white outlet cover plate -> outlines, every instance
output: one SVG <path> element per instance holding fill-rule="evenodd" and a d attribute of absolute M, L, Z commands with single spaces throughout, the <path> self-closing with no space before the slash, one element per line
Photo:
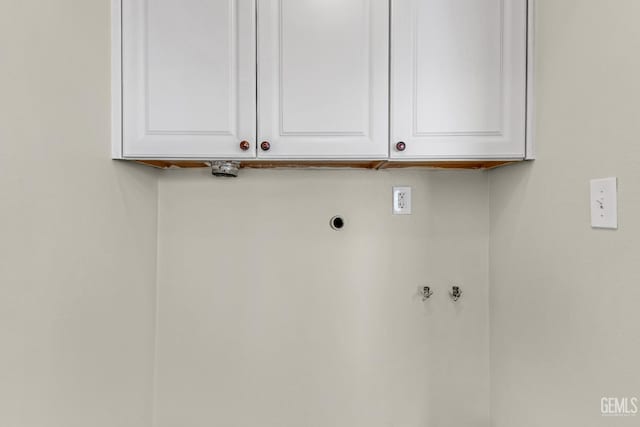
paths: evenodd
<path fill-rule="evenodd" d="M 393 215 L 410 215 L 412 212 L 412 188 L 407 186 L 403 186 L 399 187 L 393 187 Z"/>
<path fill-rule="evenodd" d="M 611 177 L 612 178 L 594 179 L 590 181 L 591 207 L 591 224 L 593 228 L 618 229 L 617 194 L 617 178 Z"/>

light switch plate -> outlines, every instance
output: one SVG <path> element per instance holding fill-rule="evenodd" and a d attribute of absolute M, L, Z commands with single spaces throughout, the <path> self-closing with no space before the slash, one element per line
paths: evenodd
<path fill-rule="evenodd" d="M 595 179 L 591 180 L 591 224 L 593 228 L 618 229 L 617 200 L 617 178 L 611 177 L 612 178 Z"/>

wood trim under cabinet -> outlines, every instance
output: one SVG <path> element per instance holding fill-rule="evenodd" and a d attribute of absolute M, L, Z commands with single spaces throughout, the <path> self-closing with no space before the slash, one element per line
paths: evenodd
<path fill-rule="evenodd" d="M 470 161 L 403 161 L 401 162 L 373 160 L 371 161 L 241 161 L 241 168 L 256 169 L 275 169 L 280 168 L 293 169 L 326 168 L 334 169 L 339 168 L 368 169 L 372 170 L 387 169 L 410 168 L 457 169 L 490 169 L 512 163 L 516 163 L 519 161 L 486 161 L 482 160 Z M 187 168 L 203 168 L 210 167 L 209 162 L 201 161 L 167 160 L 137 160 L 136 162 L 142 164 L 162 169 Z"/>

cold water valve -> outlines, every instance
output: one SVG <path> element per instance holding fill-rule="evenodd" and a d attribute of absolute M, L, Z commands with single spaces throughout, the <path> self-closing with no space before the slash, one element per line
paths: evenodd
<path fill-rule="evenodd" d="M 459 286 L 452 286 L 452 290 L 449 293 L 450 296 L 454 302 L 458 301 L 461 297 L 462 296 L 462 292 Z"/>

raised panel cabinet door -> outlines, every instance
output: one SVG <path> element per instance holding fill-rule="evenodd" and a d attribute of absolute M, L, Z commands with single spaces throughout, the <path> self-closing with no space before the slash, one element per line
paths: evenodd
<path fill-rule="evenodd" d="M 258 127 L 259 157 L 272 158 L 352 159 L 359 158 L 384 158 L 388 157 L 389 0 L 260 0 L 258 5 Z"/>
<path fill-rule="evenodd" d="M 255 0 L 122 0 L 123 132 L 123 156 L 131 158 L 238 158 L 255 156 L 256 132 Z"/>
<path fill-rule="evenodd" d="M 397 159 L 521 159 L 525 156 L 527 24 L 527 0 L 394 0 L 392 9 L 391 124 L 391 157 Z"/>

